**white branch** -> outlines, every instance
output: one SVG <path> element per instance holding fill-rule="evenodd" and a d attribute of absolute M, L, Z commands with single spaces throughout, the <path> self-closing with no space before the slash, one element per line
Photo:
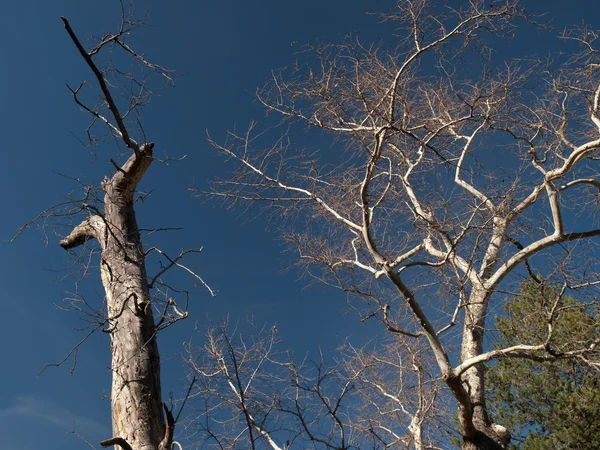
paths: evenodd
<path fill-rule="evenodd" d="M 218 145 L 213 141 L 209 139 L 209 142 L 217 148 L 235 159 L 254 173 L 260 176 L 266 181 L 283 190 L 303 194 L 307 199 L 312 200 L 321 206 L 331 215 L 336 219 L 340 221 L 350 228 L 357 231 L 362 231 L 362 227 L 359 225 L 344 217 L 321 198 L 315 194 L 306 189 L 288 185 L 268 175 L 262 170 L 256 167 L 246 158 L 238 155 L 226 147 Z"/>
<path fill-rule="evenodd" d="M 473 140 L 480 130 L 485 126 L 485 122 L 484 122 L 478 126 L 471 135 L 465 136 L 458 135 L 451 129 L 457 139 L 463 139 L 466 141 L 458 161 L 455 174 L 455 182 L 464 189 L 479 199 L 487 208 L 490 212 L 494 212 L 494 206 L 489 198 L 471 184 L 461 179 L 461 173 L 465 159 L 471 147 Z"/>

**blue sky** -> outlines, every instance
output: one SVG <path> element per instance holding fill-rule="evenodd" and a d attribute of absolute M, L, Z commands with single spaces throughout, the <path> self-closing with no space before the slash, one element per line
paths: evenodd
<path fill-rule="evenodd" d="M 388 10 L 393 1 L 311 0 L 292 2 L 269 0 L 216 2 L 139 0 L 138 10 L 148 10 L 150 26 L 140 32 L 138 44 L 152 60 L 182 73 L 174 89 L 167 90 L 148 107 L 143 125 L 158 154 L 164 151 L 171 156 L 187 156 L 184 162 L 152 167 L 144 186 L 155 191 L 139 210 L 140 227 L 182 227 L 186 229 L 161 237 L 155 242 L 177 253 L 182 246 L 205 248 L 188 262 L 219 294 L 213 299 L 202 288 L 192 291 L 191 319 L 166 331 L 159 339 L 164 362 L 163 386 L 165 397 L 171 389 L 176 397 L 186 389 L 180 358 L 182 343 L 192 335 L 195 324 L 202 330 L 209 319 L 218 322 L 229 313 L 233 322 L 253 314 L 257 323 L 277 323 L 283 340 L 299 354 L 320 347 L 331 351 L 348 335 L 360 339 L 366 334 L 340 292 L 319 287 L 306 288 L 306 280 L 299 280 L 296 270 L 284 271 L 294 259 L 276 239 L 276 233 L 260 216 L 256 219 L 192 197 L 188 188 L 193 182 L 202 187 L 209 178 L 223 174 L 226 167 L 206 141 L 206 129 L 218 140 L 235 124 L 245 128 L 251 119 L 263 120 L 264 114 L 252 95 L 272 69 L 289 65 L 297 59 L 298 44 L 320 40 L 336 42 L 352 31 L 366 41 L 382 39 L 384 30 L 367 11 Z M 115 157 L 110 145 L 99 147 L 95 156 L 72 136 L 83 137 L 89 118 L 75 106 L 64 84 L 76 85 L 90 76 L 66 34 L 59 17 L 66 16 L 80 37 L 108 30 L 118 19 L 119 9 L 117 0 L 26 0 L 5 3 L 0 20 L 0 54 L 4 65 L 0 73 L 0 127 L 3 136 L 0 193 L 4 213 L 0 225 L 2 241 L 10 239 L 18 226 L 59 201 L 72 185 L 57 172 L 97 184 L 111 169 L 108 158 Z M 109 437 L 110 423 L 107 397 L 110 387 L 107 336 L 93 337 L 80 352 L 76 371 L 70 376 L 70 364 L 47 370 L 39 379 L 35 376 L 45 364 L 60 361 L 82 335 L 71 330 L 81 326 L 80 318 L 54 308 L 73 287 L 73 280 L 57 270 L 69 264 L 69 257 L 58 245 L 58 237 L 50 235 L 47 246 L 42 231 L 31 229 L 15 242 L 0 244 L 0 295 L 5 314 L 0 334 L 4 349 L 0 391 L 0 433 L 4 447 L 19 450 L 42 448 L 67 450 L 85 448 L 85 443 L 65 433 L 73 428 L 93 442 Z M 587 0 L 541 2 L 532 0 L 523 4 L 556 19 L 556 26 L 585 22 L 600 29 L 600 17 Z M 101 302 L 96 273 L 92 273 L 86 294 L 89 302 Z M 535 34 L 524 36 L 543 56 L 553 47 Z M 517 51 L 518 44 L 512 43 L 505 51 Z"/>

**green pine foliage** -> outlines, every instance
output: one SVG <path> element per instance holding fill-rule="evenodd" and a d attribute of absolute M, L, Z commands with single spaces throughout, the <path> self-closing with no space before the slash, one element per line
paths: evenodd
<path fill-rule="evenodd" d="M 513 435 L 511 448 L 527 450 L 600 449 L 600 373 L 579 360 L 573 359 L 560 359 L 549 362 L 540 362 L 523 359 L 505 358 L 488 367 L 486 382 L 489 390 L 488 402 L 495 422 L 508 427 Z M 552 325 L 553 331 L 549 349 L 556 354 L 588 346 L 600 336 L 599 317 L 592 305 L 579 302 L 568 296 L 560 296 L 561 289 L 530 281 L 522 284 L 520 294 L 507 300 L 503 315 L 495 318 L 502 347 L 520 344 L 536 345 L 545 342 L 548 332 L 548 318 L 553 315 Z"/>

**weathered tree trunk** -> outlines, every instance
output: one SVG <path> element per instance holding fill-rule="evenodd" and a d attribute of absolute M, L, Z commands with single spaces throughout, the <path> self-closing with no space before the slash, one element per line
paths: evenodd
<path fill-rule="evenodd" d="M 152 161 L 152 144 L 145 144 L 140 147 L 115 174 L 111 179 L 106 179 L 102 185 L 104 193 L 104 215 L 92 216 L 77 227 L 61 242 L 61 246 L 67 249 L 77 246 L 92 238 L 97 239 L 101 247 L 101 276 L 106 295 L 112 358 L 112 381 L 111 404 L 113 432 L 114 438 L 103 445 L 117 444 L 117 438 L 123 439 L 135 450 L 154 450 L 170 447 L 169 438 L 165 438 L 166 428 L 163 417 L 160 378 L 160 365 L 155 326 L 145 266 L 145 256 L 134 212 L 134 191 Z"/>

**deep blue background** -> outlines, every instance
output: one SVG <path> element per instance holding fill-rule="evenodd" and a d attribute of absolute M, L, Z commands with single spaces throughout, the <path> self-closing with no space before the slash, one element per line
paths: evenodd
<path fill-rule="evenodd" d="M 188 155 L 184 162 L 152 167 L 143 186 L 156 191 L 138 210 L 141 228 L 185 226 L 185 230 L 161 237 L 156 242 L 176 253 L 182 247 L 204 247 L 204 252 L 189 262 L 219 293 L 214 299 L 201 289 L 194 290 L 190 307 L 192 318 L 160 335 L 165 393 L 179 395 L 185 390 L 184 371 L 180 363 L 181 344 L 191 336 L 195 325 L 204 330 L 209 319 L 217 323 L 229 313 L 232 323 L 251 315 L 257 323 L 277 323 L 284 343 L 299 354 L 321 347 L 326 351 L 336 348 L 347 335 L 361 341 L 366 332 L 340 292 L 319 287 L 306 288 L 307 280 L 299 280 L 296 270 L 285 271 L 295 260 L 276 239 L 276 232 L 260 216 L 256 219 L 192 197 L 188 189 L 193 182 L 203 188 L 207 179 L 224 174 L 226 166 L 206 142 L 206 129 L 218 140 L 234 125 L 245 128 L 251 120 L 265 117 L 253 94 L 272 70 L 295 62 L 300 44 L 319 40 L 338 42 L 351 32 L 366 41 L 383 39 L 388 30 L 366 11 L 388 11 L 393 1 L 326 0 L 282 1 L 138 1 L 138 10 L 148 10 L 150 27 L 143 29 L 136 44 L 154 61 L 185 74 L 148 107 L 143 124 L 159 155 L 165 150 L 170 156 Z M 67 0 L 4 1 L 0 18 L 0 129 L 2 136 L 2 157 L 0 165 L 1 240 L 10 240 L 17 227 L 57 201 L 73 185 L 55 173 L 78 177 L 97 185 L 105 175 L 113 172 L 107 158 L 115 156 L 109 145 L 99 147 L 95 156 L 72 136 L 83 136 L 89 119 L 73 102 L 65 86 L 92 79 L 65 32 L 59 17 L 66 16 L 80 37 L 110 30 L 119 18 L 117 1 Z M 59 283 L 65 274 L 53 271 L 66 266 L 70 259 L 58 245 L 58 237 L 50 235 L 47 246 L 42 232 L 30 229 L 15 242 L 0 245 L 0 294 L 3 316 L 0 334 L 3 349 L 0 382 L 0 438 L 3 448 L 18 450 L 45 448 L 66 450 L 86 448 L 85 442 L 64 433 L 73 428 L 94 443 L 110 436 L 109 401 L 103 398 L 110 392 L 108 337 L 100 335 L 90 340 L 81 351 L 75 373 L 69 376 L 70 363 L 35 378 L 44 364 L 59 361 L 80 337 L 72 328 L 82 326 L 77 316 L 53 308 L 73 287 L 72 278 Z M 589 0 L 529 1 L 523 5 L 554 18 L 557 26 L 585 22 L 600 29 L 600 15 Z M 524 40 L 506 44 L 505 54 L 519 53 L 523 41 L 542 56 L 553 50 L 554 42 L 530 30 L 519 35 Z M 99 305 L 98 278 L 94 272 L 86 299 Z"/>

